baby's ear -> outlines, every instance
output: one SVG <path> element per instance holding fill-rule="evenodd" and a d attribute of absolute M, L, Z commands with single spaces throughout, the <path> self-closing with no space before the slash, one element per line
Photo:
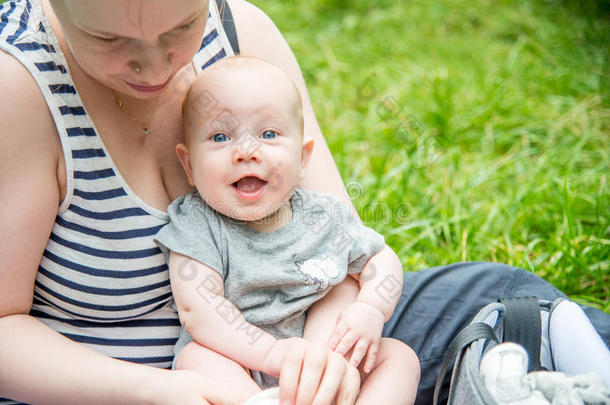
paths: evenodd
<path fill-rule="evenodd" d="M 191 162 L 190 155 L 188 148 L 183 144 L 181 143 L 176 146 L 176 152 L 186 174 L 189 182 L 191 186 L 195 186 L 194 181 Z"/>
<path fill-rule="evenodd" d="M 301 158 L 301 168 L 302 172 L 301 176 L 303 179 L 304 175 L 304 172 L 308 165 L 311 159 L 314 142 L 315 141 L 311 138 L 304 138 L 303 140 L 303 144 Z"/>

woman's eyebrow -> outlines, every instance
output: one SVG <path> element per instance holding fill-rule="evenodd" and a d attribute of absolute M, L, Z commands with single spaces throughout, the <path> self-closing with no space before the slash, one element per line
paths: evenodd
<path fill-rule="evenodd" d="M 77 24 L 75 23 L 73 24 L 82 31 L 86 33 L 91 35 L 108 37 L 120 39 L 135 39 L 133 38 L 124 36 L 111 33 L 104 31 L 85 29 Z M 194 14 L 183 20 L 172 28 L 165 32 L 159 35 L 160 36 L 167 34 L 193 21 L 207 10 L 203 10 L 194 13 Z"/>

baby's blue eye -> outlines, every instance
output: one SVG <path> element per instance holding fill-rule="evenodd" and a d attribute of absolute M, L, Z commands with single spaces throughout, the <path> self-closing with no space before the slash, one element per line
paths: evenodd
<path fill-rule="evenodd" d="M 271 130 L 266 130 L 262 133 L 261 137 L 264 139 L 274 139 L 277 135 L 277 133 L 275 131 Z"/>
<path fill-rule="evenodd" d="M 228 141 L 228 137 L 224 134 L 223 133 L 219 133 L 214 135 L 213 134 L 212 140 L 215 142 L 224 142 Z"/>

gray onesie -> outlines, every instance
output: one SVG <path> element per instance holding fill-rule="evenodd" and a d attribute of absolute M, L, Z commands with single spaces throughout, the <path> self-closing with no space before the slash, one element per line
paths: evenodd
<path fill-rule="evenodd" d="M 385 246 L 383 236 L 362 224 L 342 202 L 327 194 L 297 189 L 291 198 L 293 217 L 290 223 L 275 231 L 268 233 L 258 232 L 243 222 L 221 215 L 206 204 L 198 193 L 194 192 L 177 199 L 168 208 L 170 223 L 160 230 L 155 239 L 166 255 L 170 250 L 195 259 L 217 271 L 224 281 L 225 297 L 239 309 L 246 320 L 278 338 L 302 337 L 307 308 L 327 294 L 331 287 L 341 282 L 347 274 L 360 272 L 368 260 Z M 176 346 L 176 354 L 192 339 L 184 329 Z M 217 308 L 230 323 L 237 318 L 230 312 Z M 264 387 L 274 383 L 265 378 Z M 236 333 L 244 327 L 235 324 Z M 251 341 L 255 341 L 257 335 L 250 335 Z"/>

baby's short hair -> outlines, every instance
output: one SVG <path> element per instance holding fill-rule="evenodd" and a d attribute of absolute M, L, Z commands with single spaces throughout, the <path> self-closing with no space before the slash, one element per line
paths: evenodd
<path fill-rule="evenodd" d="M 284 77 L 290 82 L 296 96 L 298 111 L 299 126 L 301 131 L 301 135 L 303 135 L 304 126 L 302 97 L 294 81 L 281 69 L 275 65 L 262 59 L 252 56 L 236 55 L 219 60 L 199 74 L 192 83 L 183 100 L 182 107 L 183 131 L 185 135 L 185 142 L 188 142 L 188 129 L 193 123 L 193 114 L 200 117 L 211 112 L 214 101 L 213 95 L 206 91 L 205 87 L 199 90 L 198 82 L 205 81 L 207 75 L 223 69 L 230 70 L 230 69 L 237 70 L 247 68 L 251 66 L 273 70 L 278 74 Z"/>

